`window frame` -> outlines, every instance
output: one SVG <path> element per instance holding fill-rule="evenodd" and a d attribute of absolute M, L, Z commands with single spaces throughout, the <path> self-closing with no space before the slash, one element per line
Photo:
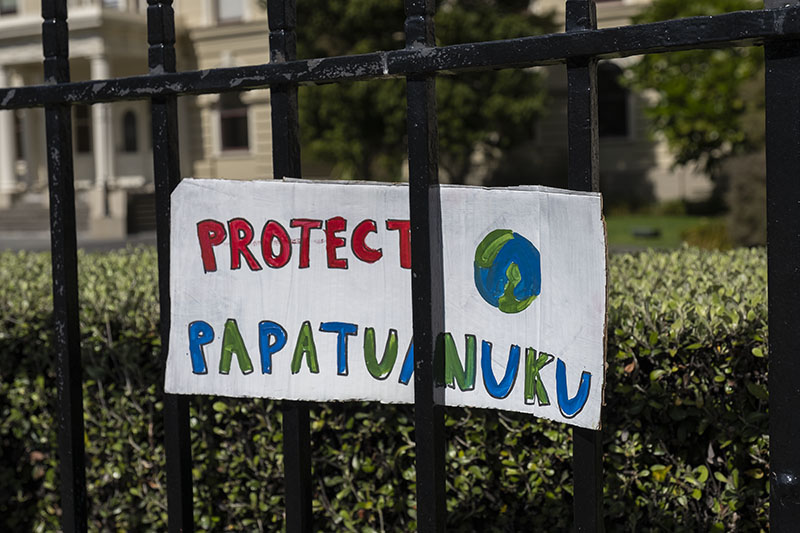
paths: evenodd
<path fill-rule="evenodd" d="M 122 115 L 121 125 L 122 129 L 122 152 L 128 154 L 139 153 L 139 136 L 138 117 L 135 111 L 131 109 L 127 109 Z"/>
<path fill-rule="evenodd" d="M 597 76 L 598 96 L 598 137 L 603 140 L 628 140 L 632 138 L 633 128 L 631 122 L 632 111 L 631 106 L 631 91 L 620 82 L 625 70 L 613 61 L 603 61 L 598 64 Z M 603 109 L 610 104 L 623 111 L 623 116 L 614 126 L 620 125 L 620 129 L 613 127 L 608 131 L 608 120 L 606 116 L 605 129 L 603 122 Z M 601 75 L 607 78 L 609 87 L 604 91 L 601 85 Z M 618 93 L 610 97 L 609 103 L 608 89 L 614 89 Z M 605 93 L 607 101 L 603 101 Z"/>
<path fill-rule="evenodd" d="M 251 138 L 249 112 L 249 105 L 242 100 L 243 92 L 229 92 L 220 95 L 217 105 L 217 129 L 219 141 L 219 151 L 223 154 L 231 154 L 249 152 L 251 148 Z M 243 130 L 238 132 L 238 135 L 244 134 L 244 143 L 228 142 L 231 138 L 226 130 L 231 124 L 241 124 L 242 121 L 244 125 Z M 240 105 L 227 105 L 236 103 Z"/>
<path fill-rule="evenodd" d="M 73 104 L 73 111 L 74 147 L 75 154 L 90 154 L 94 152 L 93 131 L 93 115 L 91 106 L 84 104 Z M 83 114 L 85 110 L 85 117 Z"/>
<path fill-rule="evenodd" d="M 6 2 L 10 2 L 10 7 L 4 7 L 4 0 L 0 0 L 0 16 L 9 16 L 18 14 L 20 9 L 20 4 L 19 0 L 5 0 Z"/>
<path fill-rule="evenodd" d="M 247 17 L 247 0 L 215 0 L 213 5 L 214 7 L 214 19 L 220 24 L 233 24 L 245 21 Z M 240 14 L 232 16 L 223 16 L 221 9 L 223 2 L 227 5 L 231 5 L 232 2 L 239 2 L 241 7 Z"/>
<path fill-rule="evenodd" d="M 27 148 L 25 140 L 26 119 L 24 111 L 21 109 L 12 110 L 13 114 L 15 149 L 15 159 L 18 161 L 25 160 L 27 156 Z"/>

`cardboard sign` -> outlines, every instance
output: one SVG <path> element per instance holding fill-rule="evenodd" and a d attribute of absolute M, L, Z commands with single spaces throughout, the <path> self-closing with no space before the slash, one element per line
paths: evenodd
<path fill-rule="evenodd" d="M 171 329 L 165 388 L 168 393 L 259 397 L 315 401 L 360 400 L 412 403 L 414 362 L 411 311 L 411 247 L 407 186 L 340 182 L 268 181 L 251 182 L 185 179 L 173 193 L 171 247 Z M 441 187 L 445 315 L 445 328 L 436 355 L 444 358 L 445 405 L 491 408 L 523 412 L 584 427 L 599 428 L 604 385 L 606 301 L 606 247 L 600 195 L 536 187 L 496 189 L 445 186 Z"/>

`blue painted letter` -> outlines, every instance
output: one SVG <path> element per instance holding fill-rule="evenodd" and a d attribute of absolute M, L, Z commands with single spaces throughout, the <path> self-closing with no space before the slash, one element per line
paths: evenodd
<path fill-rule="evenodd" d="M 271 321 L 263 321 L 259 323 L 259 346 L 262 370 L 262 374 L 271 374 L 272 368 L 272 355 L 280 350 L 285 346 L 287 339 L 287 334 L 285 330 L 281 325 Z"/>
<path fill-rule="evenodd" d="M 320 324 L 320 331 L 325 332 L 338 333 L 337 346 L 337 374 L 344 376 L 348 375 L 348 348 L 347 337 L 353 335 L 357 334 L 358 328 L 357 324 L 338 322 L 324 322 Z"/>
<path fill-rule="evenodd" d="M 503 378 L 499 384 L 494 375 L 492 368 L 492 343 L 482 340 L 482 351 L 481 366 L 484 384 L 487 391 L 491 396 L 497 399 L 503 399 L 509 395 L 514 386 L 518 371 L 521 351 L 519 345 L 511 345 L 509 352 L 509 356 L 508 361 Z"/>
<path fill-rule="evenodd" d="M 564 417 L 568 418 L 572 418 L 578 414 L 584 407 L 588 398 L 591 384 L 591 374 L 587 371 L 582 372 L 578 392 L 573 398 L 569 398 L 567 389 L 566 368 L 565 364 L 560 358 L 557 360 L 556 377 L 556 385 L 559 408 Z"/>
<path fill-rule="evenodd" d="M 413 374 L 414 368 L 414 349 L 413 338 L 412 338 L 404 360 L 399 379 L 399 383 L 407 386 Z"/>
<path fill-rule="evenodd" d="M 212 342 L 215 336 L 213 329 L 206 321 L 194 321 L 189 324 L 189 342 L 192 370 L 194 374 L 208 374 L 203 346 Z"/>

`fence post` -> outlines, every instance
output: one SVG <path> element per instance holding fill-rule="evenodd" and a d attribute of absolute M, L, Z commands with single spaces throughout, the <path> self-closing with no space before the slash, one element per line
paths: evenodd
<path fill-rule="evenodd" d="M 77 267 L 77 245 L 71 115 L 71 106 L 66 103 L 45 106 L 49 187 L 55 343 L 58 398 L 58 440 L 61 483 L 61 524 L 65 533 L 82 532 L 87 530 L 87 513 L 84 434 Z M 44 61 L 44 79 L 47 84 L 69 83 L 70 79 L 68 44 L 67 0 L 42 0 L 42 34 Z"/>
<path fill-rule="evenodd" d="M 800 245 L 800 127 L 800 40 L 768 42 L 765 46 L 766 62 L 766 144 L 768 257 L 769 353 L 768 363 L 770 456 L 770 527 L 773 532 L 796 531 L 800 517 L 800 426 L 796 422 L 800 407 L 800 336 L 796 333 L 800 322 Z M 800 4 L 800 0 L 767 0 L 764 7 L 777 8 Z"/>
<path fill-rule="evenodd" d="M 599 192 L 599 166 L 597 96 L 597 61 L 593 58 L 580 58 L 567 61 L 568 91 L 568 189 Z M 602 431 L 573 427 L 574 526 L 577 532 L 603 532 L 602 499 L 603 495 L 602 444 Z M 597 29 L 596 6 L 594 0 L 566 0 L 566 32 Z"/>
<path fill-rule="evenodd" d="M 305 402 L 282 401 L 286 520 L 286 530 L 293 533 L 311 532 L 312 526 L 311 458 L 309 408 Z M 273 146 L 273 175 L 278 178 L 288 177 L 301 178 L 298 102 L 298 90 L 295 84 L 282 84 L 270 87 Z M 267 4 L 271 63 L 282 63 L 296 59 L 296 0 L 269 0 Z"/>
<path fill-rule="evenodd" d="M 444 390 L 436 385 L 434 364 L 444 364 L 434 358 L 436 337 L 444 330 L 444 299 L 441 226 L 441 209 L 438 182 L 438 139 L 435 103 L 435 75 L 408 75 L 407 80 L 407 124 L 409 167 L 409 190 L 412 254 L 412 312 L 414 355 L 415 427 L 417 502 L 417 529 L 421 532 L 444 532 L 446 517 L 445 484 Z M 433 17 L 435 10 L 435 0 L 405 0 L 406 17 L 405 28 L 407 50 L 435 46 Z"/>
<path fill-rule="evenodd" d="M 165 363 L 169 345 L 170 311 L 169 281 L 170 277 L 170 236 L 171 212 L 170 195 L 180 180 L 177 104 L 177 96 L 159 96 L 151 99 L 153 163 L 156 194 L 156 209 L 161 341 L 162 358 Z M 192 464 L 189 419 L 189 396 L 165 394 L 164 399 L 165 444 L 167 489 L 168 529 L 172 533 L 193 531 L 192 482 Z M 148 36 L 148 65 L 151 73 L 176 72 L 175 34 L 174 13 L 171 0 L 148 0 L 147 16 Z"/>

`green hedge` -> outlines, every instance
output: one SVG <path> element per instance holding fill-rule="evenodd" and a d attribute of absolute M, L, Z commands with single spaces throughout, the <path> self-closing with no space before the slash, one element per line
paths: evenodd
<path fill-rule="evenodd" d="M 766 530 L 768 511 L 766 349 L 766 257 L 762 249 L 718 253 L 684 249 L 676 252 L 613 256 L 610 261 L 607 404 L 604 419 L 605 511 L 608 531 Z M 151 248 L 100 255 L 80 254 L 81 316 L 90 529 L 100 531 L 164 531 L 166 508 L 155 254 Z M 59 511 L 49 255 L 1 253 L 0 262 L 0 531 L 50 531 L 58 529 Z M 566 530 L 572 522 L 571 433 L 566 426 L 515 414 L 451 408 L 447 417 L 448 528 L 454 531 Z M 319 531 L 408 531 L 415 521 L 413 410 L 409 407 L 356 404 L 316 405 L 312 411 L 314 518 Z M 270 401 L 196 398 L 191 411 L 195 520 L 199 530 L 276 531 L 284 526 L 280 408 Z"/>

